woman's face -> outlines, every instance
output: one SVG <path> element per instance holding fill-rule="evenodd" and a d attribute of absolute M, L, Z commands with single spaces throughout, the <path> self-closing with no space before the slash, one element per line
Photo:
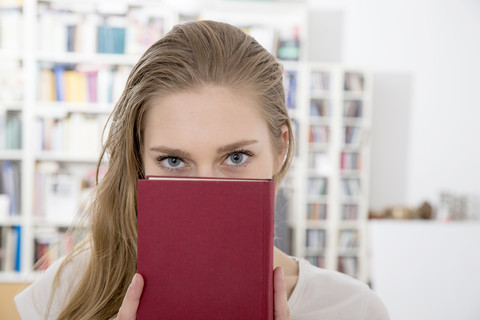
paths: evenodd
<path fill-rule="evenodd" d="M 208 87 L 196 90 L 182 91 L 154 100 L 146 116 L 144 135 L 143 163 L 146 175 L 213 177 L 250 178 L 269 179 L 280 170 L 285 155 L 284 151 L 273 150 L 267 125 L 260 113 L 256 102 L 248 93 L 224 87 Z M 284 125 L 282 138 L 288 142 L 288 130 Z"/>

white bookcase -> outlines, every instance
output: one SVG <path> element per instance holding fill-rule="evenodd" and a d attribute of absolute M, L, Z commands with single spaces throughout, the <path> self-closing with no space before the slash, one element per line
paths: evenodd
<path fill-rule="evenodd" d="M 288 223 L 292 233 L 292 255 L 305 257 L 316 264 L 331 269 L 339 269 L 339 261 L 348 266 L 343 270 L 362 280 L 367 281 L 365 228 L 367 216 L 370 110 L 371 82 L 367 72 L 362 70 L 346 69 L 339 65 L 307 62 L 308 15 L 306 6 L 289 3 L 246 3 L 218 1 L 213 3 L 200 13 L 200 18 L 218 20 L 238 25 L 254 36 L 273 53 L 292 60 L 281 60 L 285 67 L 285 82 L 293 85 L 294 89 L 287 94 L 290 114 L 295 123 L 297 149 L 293 167 L 283 186 L 289 196 L 290 209 Z M 19 249 L 21 265 L 18 271 L 0 271 L 0 282 L 30 281 L 35 275 L 31 270 L 35 260 L 36 241 L 50 244 L 69 226 L 71 204 L 51 194 L 49 202 L 57 200 L 54 210 L 50 210 L 40 191 L 46 192 L 57 182 L 70 180 L 62 186 L 74 188 L 74 182 L 81 180 L 86 187 L 81 194 L 87 191 L 99 153 L 100 131 L 113 105 L 117 91 L 109 101 L 103 101 L 97 92 L 96 101 L 89 96 L 81 101 L 57 101 L 47 98 L 54 94 L 49 83 L 65 71 L 87 72 L 92 69 L 121 71 L 117 87 L 122 85 L 121 80 L 138 59 L 142 52 L 118 54 L 94 52 L 95 42 L 74 48 L 72 52 L 57 49 L 49 51 L 42 48 L 42 28 L 52 28 L 47 33 L 65 37 L 74 24 L 78 27 L 88 20 L 95 27 L 104 23 L 117 27 L 132 15 L 142 17 L 142 8 L 162 20 L 163 34 L 183 19 L 175 10 L 159 1 L 97 1 L 89 0 L 75 3 L 61 0 L 24 0 L 20 12 L 23 40 L 17 48 L 0 49 L 0 61 L 9 61 L 20 66 L 23 92 L 18 99 L 3 99 L 0 90 L 0 121 L 3 114 L 18 114 L 21 118 L 21 146 L 12 150 L 0 149 L 0 163 L 9 162 L 18 165 L 21 201 L 20 212 L 14 215 L 0 214 L 0 229 L 4 235 L 21 226 L 20 245 Z M 328 191 L 325 195 L 308 195 L 308 180 L 321 181 L 322 177 L 327 181 Z M 361 128 L 361 143 L 344 144 L 345 126 Z M 345 74 L 358 74 L 363 82 L 362 90 L 344 90 Z M 362 117 L 343 117 L 345 101 L 360 101 Z M 322 90 L 311 88 L 312 76 L 316 73 L 326 74 L 329 85 Z M 347 204 L 356 205 L 355 219 L 342 220 L 342 207 Z M 91 128 L 79 137 L 70 139 L 66 145 L 58 137 L 86 127 Z M 316 126 L 315 133 L 319 137 L 328 132 L 328 141 L 309 143 L 310 126 Z M 353 158 L 361 158 L 361 168 L 353 170 L 341 169 L 342 156 L 345 162 L 355 162 Z M 46 127 L 57 133 L 39 148 L 40 134 L 46 134 Z M 360 185 L 360 192 L 347 196 L 342 195 L 342 188 L 349 186 L 355 192 L 356 180 Z M 357 246 L 349 245 L 354 237 L 343 230 L 357 231 Z M 312 116 L 310 111 L 311 100 L 318 104 L 316 116 Z M 307 204 L 316 211 L 307 216 Z M 345 270 L 355 260 L 355 270 Z M 320 188 L 321 182 L 314 182 L 314 188 Z M 87 135 L 89 139 L 87 145 L 82 141 Z M 321 217 L 325 208 L 327 217 Z M 62 65 L 64 70 L 54 69 Z M 91 27 L 81 32 L 88 33 Z M 62 25 L 66 20 L 73 22 Z M 91 140 L 97 140 L 95 147 Z"/>

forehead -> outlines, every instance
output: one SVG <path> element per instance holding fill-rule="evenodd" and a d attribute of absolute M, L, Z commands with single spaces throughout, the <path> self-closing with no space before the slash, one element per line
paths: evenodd
<path fill-rule="evenodd" d="M 243 139 L 247 138 L 258 139 L 268 133 L 268 127 L 260 111 L 260 106 L 252 94 L 246 90 L 241 90 L 224 87 L 205 87 L 200 89 L 176 92 L 154 99 L 151 103 L 147 112 L 145 122 L 145 142 L 162 140 L 161 142 L 167 141 L 176 142 L 189 142 L 205 143 L 212 140 L 221 143 L 230 143 L 232 139 Z"/>

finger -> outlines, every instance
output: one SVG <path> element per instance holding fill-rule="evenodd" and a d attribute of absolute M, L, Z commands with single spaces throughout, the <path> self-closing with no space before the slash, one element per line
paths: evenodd
<path fill-rule="evenodd" d="M 141 295 L 143 290 L 144 282 L 143 277 L 139 274 L 135 274 L 125 296 L 117 317 L 117 320 L 136 320 L 136 314 L 140 300 Z"/>
<path fill-rule="evenodd" d="M 288 305 L 286 292 L 284 280 L 284 273 L 282 267 L 277 267 L 274 271 L 274 320 L 289 320 L 290 318 Z"/>

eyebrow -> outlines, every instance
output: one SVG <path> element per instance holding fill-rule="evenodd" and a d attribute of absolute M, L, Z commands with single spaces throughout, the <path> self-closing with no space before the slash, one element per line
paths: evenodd
<path fill-rule="evenodd" d="M 150 148 L 151 151 L 163 153 L 172 156 L 182 158 L 191 158 L 191 154 L 187 152 L 180 149 L 163 146 L 157 146 Z M 253 144 L 258 143 L 258 140 L 243 140 L 226 145 L 220 147 L 216 149 L 217 154 L 226 153 L 232 152 L 237 150 L 240 148 Z"/>

